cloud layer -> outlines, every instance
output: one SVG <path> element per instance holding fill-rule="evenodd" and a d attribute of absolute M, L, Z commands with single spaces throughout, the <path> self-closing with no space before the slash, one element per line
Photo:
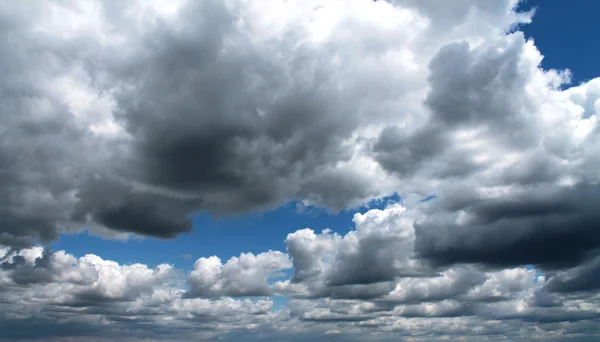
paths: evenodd
<path fill-rule="evenodd" d="M 385 209 L 373 209 L 353 217 L 356 227 L 343 237 L 326 230 L 319 234 L 307 228 L 291 233 L 287 238 L 288 253 L 270 251 L 258 254 L 243 253 L 224 262 L 215 257 L 199 258 L 190 273 L 165 264 L 152 268 L 142 264 L 124 265 L 90 254 L 77 258 L 63 251 L 55 252 L 39 247 L 16 250 L 5 247 L 0 250 L 0 291 L 3 295 L 1 320 L 7 328 L 0 328 L 0 334 L 9 340 L 24 338 L 71 338 L 96 336 L 110 340 L 126 341 L 144 338 L 185 341 L 223 339 L 232 341 L 243 337 L 252 340 L 329 340 L 334 337 L 344 340 L 438 340 L 463 338 L 474 341 L 496 339 L 516 341 L 593 340 L 599 335 L 598 282 L 592 274 L 597 267 L 597 260 L 581 266 L 547 275 L 529 267 L 516 267 L 493 270 L 476 265 L 459 265 L 441 268 L 426 264 L 413 253 L 415 235 L 406 235 L 402 243 L 390 238 L 397 233 L 393 229 L 398 221 L 407 220 L 426 203 L 408 210 L 399 203 L 389 203 Z M 371 260 L 371 269 L 355 259 L 358 252 L 365 262 Z M 390 239 L 375 238 L 367 233 L 389 234 Z M 390 242 L 399 248 L 394 254 L 386 251 Z"/>
<path fill-rule="evenodd" d="M 542 53 L 517 28 L 531 20 L 532 13 L 517 12 L 518 0 L 411 1 L 280 1 L 274 0 L 134 1 L 123 3 L 99 0 L 86 2 L 3 2 L 0 6 L 0 228 L 0 285 L 3 338 L 73 338 L 84 335 L 102 338 L 204 339 L 369 340 L 495 339 L 513 340 L 585 338 L 597 336 L 600 234 L 597 209 L 600 156 L 598 115 L 600 92 L 599 78 L 570 87 L 570 72 L 541 69 Z M 222 216 L 273 208 L 292 200 L 334 211 L 356 207 L 396 191 L 403 201 L 354 215 L 354 229 L 343 236 L 323 227 L 296 227 L 285 239 L 287 250 L 244 254 L 226 261 L 211 256 L 199 257 L 190 273 L 169 266 L 123 265 L 92 255 L 76 256 L 39 247 L 63 234 L 88 230 L 91 234 L 124 239 L 135 235 L 169 239 L 192 230 L 190 215 L 206 211 Z"/>

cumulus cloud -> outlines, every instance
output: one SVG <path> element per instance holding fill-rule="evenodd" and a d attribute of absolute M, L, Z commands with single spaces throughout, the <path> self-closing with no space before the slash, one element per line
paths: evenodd
<path fill-rule="evenodd" d="M 401 276 L 424 276 L 434 274 L 434 270 L 413 257 L 414 235 L 412 224 L 416 214 L 414 210 L 408 210 L 399 203 L 390 203 L 385 210 L 373 209 L 363 214 L 359 213 L 355 214 L 353 220 L 357 228 L 343 236 L 326 230 L 319 234 L 308 228 L 289 234 L 285 240 L 294 268 L 294 273 L 290 280 L 288 290 L 300 296 L 335 297 L 345 298 L 378 297 L 391 291 L 394 286 L 394 280 Z"/>
<path fill-rule="evenodd" d="M 10 18 L 2 30 L 8 53 L 3 58 L 8 75 L 31 75 L 3 80 L 7 95 L 5 125 L 12 136 L 4 140 L 6 198 L 12 198 L 4 207 L 3 240 L 24 244 L 26 238 L 54 239 L 58 232 L 85 228 L 107 234 L 105 229 L 168 238 L 191 230 L 190 214 L 201 210 L 230 213 L 269 208 L 293 198 L 337 210 L 398 189 L 403 197 L 414 193 L 443 193 L 452 184 L 461 194 L 488 192 L 493 188 L 512 187 L 507 194 L 493 199 L 508 208 L 530 186 L 553 184 L 552 199 L 566 198 L 563 206 L 588 196 L 586 182 L 594 181 L 594 82 L 564 91 L 558 88 L 565 75 L 539 69 L 540 53 L 518 33 L 503 35 L 516 24 L 529 21 L 529 15 L 513 11 L 517 1 L 500 1 L 493 6 L 477 1 L 465 1 L 448 9 L 417 2 L 333 2 L 324 7 L 295 3 L 275 6 L 283 15 L 269 17 L 260 5 L 243 1 L 221 2 L 177 2 L 169 6 L 130 4 L 131 8 L 99 3 L 94 6 L 68 2 L 60 5 L 45 4 L 34 12 L 25 5 L 7 4 L 3 12 Z M 451 261 L 464 261 L 459 252 L 446 251 L 437 227 L 416 229 L 422 256 Z M 90 17 L 69 30 L 61 26 L 57 14 L 77 17 L 78 13 Z M 533 231 L 540 214 L 516 215 L 524 230 Z M 576 214 L 566 211 L 546 224 L 559 227 L 572 216 L 585 217 L 578 205 Z M 419 227 L 447 225 L 436 211 Z M 479 220 L 492 225 L 507 214 L 499 213 Z M 560 263 L 536 254 L 531 263 Z M 584 231 L 595 220 L 593 216 L 578 223 Z M 487 193 L 475 199 L 481 206 L 492 200 Z M 485 262 L 497 262 L 494 255 L 480 255 Z M 579 254 L 565 256 L 567 262 L 586 257 Z M 529 243 L 526 235 L 509 244 Z M 486 216 L 469 207 L 472 216 Z M 451 214 L 467 208 L 453 206 Z M 32 38 L 41 34 L 46 44 Z M 593 250 L 595 239 L 585 239 Z M 198 19 L 188 13 L 203 13 Z M 476 232 L 496 230 L 472 228 Z M 426 49 L 418 42 L 427 39 Z M 311 23 L 302 19 L 312 14 Z M 455 202 L 450 193 L 445 200 Z M 431 249 L 431 238 L 438 247 Z"/>
<path fill-rule="evenodd" d="M 355 228 L 342 237 L 326 230 L 320 235 L 309 229 L 301 229 L 287 236 L 288 253 L 270 251 L 258 254 L 246 253 L 223 262 L 216 256 L 199 258 L 189 273 L 164 264 L 152 268 L 142 264 L 123 265 L 91 254 L 78 258 L 63 251 L 53 252 L 38 246 L 19 250 L 3 246 L 0 252 L 0 291 L 2 295 L 2 321 L 31 333 L 18 334 L 0 329 L 0 336 L 11 338 L 32 337 L 52 324 L 59 327 L 43 337 L 85 335 L 119 339 L 163 336 L 172 340 L 224 339 L 233 341 L 243 336 L 251 339 L 278 338 L 301 341 L 308 339 L 326 340 L 336 331 L 340 338 L 368 337 L 372 331 L 378 331 L 377 339 L 412 338 L 432 340 L 446 336 L 463 336 L 526 339 L 559 334 L 564 337 L 577 336 L 579 329 L 587 329 L 588 336 L 594 336 L 598 315 L 598 298 L 593 293 L 593 280 L 581 296 L 581 286 L 576 277 L 594 265 L 546 276 L 533 269 L 519 268 L 491 270 L 475 265 L 436 268 L 414 259 L 414 236 L 409 235 L 403 240 L 390 239 L 400 249 L 398 253 L 386 254 L 387 239 L 373 239 L 374 234 L 399 234 L 391 226 L 404 231 L 406 218 L 424 203 L 408 209 L 399 203 L 390 202 L 382 209 L 373 209 L 354 215 Z M 359 251 L 367 257 L 379 251 L 391 259 L 372 259 L 372 267 L 386 268 L 389 273 L 384 280 L 368 276 L 379 273 L 356 261 L 353 255 Z M 275 307 L 275 295 L 288 297 L 284 307 Z M 75 323 L 87 332 L 81 333 L 67 327 Z M 356 273 L 371 281 L 354 281 Z M 293 273 L 283 272 L 293 267 Z"/>
<path fill-rule="evenodd" d="M 3 13 L 10 18 L 1 30 L 6 52 L 2 65 L 13 78 L 4 78 L 5 94 L 12 94 L 3 109 L 6 127 L 13 136 L 3 140 L 7 170 L 3 188 L 14 201 L 5 206 L 3 232 L 16 238 L 29 236 L 49 240 L 73 225 L 98 225 L 114 230 L 168 238 L 191 229 L 187 215 L 202 210 L 227 213 L 269 208 L 288 200 L 303 199 L 338 210 L 391 190 L 392 181 L 374 185 L 369 179 L 379 171 L 376 164 L 364 171 L 355 167 L 357 133 L 368 120 L 390 118 L 389 107 L 397 100 L 386 99 L 393 89 L 394 98 L 408 96 L 416 90 L 403 84 L 406 78 L 417 78 L 408 50 L 414 35 L 426 25 L 414 12 L 393 9 L 390 4 L 349 3 L 337 2 L 321 10 L 308 3 L 280 6 L 282 17 L 270 17 L 263 9 L 277 4 L 267 2 L 256 6 L 244 1 L 225 2 L 205 1 L 159 6 L 160 2 L 145 5 L 134 3 L 119 9 L 107 3 L 46 3 L 31 13 L 29 6 L 11 3 L 3 5 Z M 61 16 L 87 18 L 68 29 L 61 25 Z M 356 31 L 377 50 L 349 43 Z M 393 76 L 378 60 L 386 58 L 385 63 L 397 70 Z M 310 25 L 302 18 L 315 12 L 316 22 Z M 376 25 L 377 14 L 385 14 L 385 26 Z M 31 157 L 12 157 L 26 149 Z M 370 16 L 355 16 L 362 10 L 369 10 Z M 363 59 L 368 59 L 360 69 L 353 65 Z M 385 56 L 388 52 L 402 57 L 396 60 Z"/>
<path fill-rule="evenodd" d="M 97 0 L 86 2 L 4 2 L 0 4 L 0 220 L 0 319 L 0 336 L 8 339 L 74 336 L 87 334 L 115 339 L 126 330 L 128 336 L 188 340 L 249 337 L 294 340 L 319 339 L 452 339 L 470 334 L 475 339 L 555 339 L 598 335 L 598 253 L 600 242 L 597 203 L 600 159 L 598 119 L 599 78 L 570 87 L 570 72 L 541 69 L 542 53 L 517 29 L 534 14 L 515 11 L 519 0 L 394 1 L 280 1 L 276 0 L 134 1 L 123 3 Z M 243 253 L 224 262 L 216 256 L 200 257 L 189 272 L 168 265 L 120 264 L 91 254 L 79 257 L 37 245 L 86 229 L 93 234 L 122 239 L 138 235 L 169 239 L 192 230 L 191 215 L 203 211 L 224 215 L 270 209 L 292 200 L 334 211 L 351 208 L 396 191 L 403 200 L 353 216 L 355 228 L 343 235 L 322 227 L 298 227 L 285 238 L 287 252 Z M 286 305 L 276 308 L 274 296 L 285 296 Z"/>
<path fill-rule="evenodd" d="M 438 33 L 432 8 L 413 3 L 333 2 L 321 8 L 318 1 L 282 5 L 271 1 L 255 5 L 245 1 L 178 2 L 162 7 L 159 1 L 116 6 L 106 2 L 83 4 L 68 1 L 60 4 L 44 3 L 39 7 L 10 3 L 2 6 L 8 22 L 1 31 L 7 52 L 2 63 L 9 75 L 28 75 L 4 79 L 5 94 L 17 94 L 6 101 L 5 125 L 13 136 L 4 140 L 6 175 L 3 188 L 13 201 L 4 206 L 3 232 L 6 241 L 27 238 L 55 239 L 59 232 L 87 228 L 96 233 L 109 234 L 104 229 L 167 238 L 190 230 L 189 214 L 207 209 L 220 214 L 271 208 L 283 202 L 296 199 L 338 210 L 393 191 L 398 181 L 383 171 L 391 163 L 364 153 L 365 143 L 385 125 L 403 123 L 409 128 L 429 115 L 415 99 L 427 92 L 426 67 L 418 61 L 430 59 L 436 50 L 419 50 L 419 38 L 430 37 L 438 48 L 459 38 Z M 462 33 L 471 25 L 485 24 L 477 36 L 458 36 L 476 42 L 528 18 L 513 11 L 513 0 L 494 7 L 467 1 L 462 6 L 469 16 L 458 15 L 446 24 Z M 61 17 L 73 18 L 73 27 L 63 27 Z M 273 7 L 283 14 L 273 17 L 263 10 Z M 11 157 L 24 150 L 31 151 L 22 158 Z"/>
<path fill-rule="evenodd" d="M 52 291 L 48 293 L 40 293 L 41 297 L 45 295 L 57 296 L 45 298 L 56 304 L 75 305 L 91 305 L 98 304 L 104 301 L 128 301 L 133 300 L 143 294 L 152 293 L 154 287 L 166 281 L 173 275 L 174 271 L 171 266 L 164 264 L 159 265 L 153 270 L 142 264 L 120 265 L 114 261 L 104 260 L 96 255 L 90 254 L 77 258 L 63 251 L 54 252 L 40 247 L 33 247 L 17 251 L 5 249 L 5 255 L 1 257 L 2 262 L 0 267 L 3 271 L 4 282 L 8 286 L 40 286 Z"/>
<path fill-rule="evenodd" d="M 287 255 L 277 251 L 271 251 L 254 255 L 250 253 L 244 253 L 237 257 L 232 257 L 224 265 L 216 255 L 208 258 L 199 258 L 195 263 L 189 278 L 191 289 L 187 295 L 191 297 L 209 297 L 232 296 L 236 297 L 251 296 L 268 296 L 274 293 L 269 281 L 282 275 L 281 271 L 291 268 L 292 264 Z"/>
<path fill-rule="evenodd" d="M 455 44 L 444 47 L 430 63 L 431 72 L 429 79 L 432 88 L 425 102 L 433 115 L 421 131 L 437 137 L 427 139 L 429 150 L 420 145 L 416 148 L 396 139 L 392 150 L 410 155 L 428 177 L 443 182 L 436 186 L 438 198 L 423 219 L 415 225 L 418 254 L 439 263 L 478 262 L 501 266 L 525 264 L 529 263 L 551 268 L 577 263 L 591 256 L 598 247 L 596 228 L 598 220 L 591 204 L 597 193 L 597 173 L 586 167 L 596 159 L 587 157 L 597 146 L 595 114 L 582 108 L 582 100 L 573 101 L 570 92 L 588 93 L 576 88 L 562 92 L 558 86 L 567 80 L 566 75 L 539 70 L 540 56 L 531 41 L 526 42 L 519 32 L 471 49 L 466 44 Z M 391 171 L 406 174 L 406 169 L 391 166 Z M 387 140 L 379 140 L 377 147 L 386 146 Z"/>

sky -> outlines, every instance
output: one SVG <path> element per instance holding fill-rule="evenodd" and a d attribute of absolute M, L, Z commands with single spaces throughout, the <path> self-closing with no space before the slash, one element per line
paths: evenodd
<path fill-rule="evenodd" d="M 594 15 L 600 7 L 595 1 L 523 0 L 395 0 L 391 1 L 327 0 L 68 1 L 4 1 L 0 7 L 0 143 L 0 342 L 35 341 L 417 341 L 596 341 L 600 339 L 600 217 L 595 205 L 600 198 L 600 124 L 600 71 L 596 59 Z"/>

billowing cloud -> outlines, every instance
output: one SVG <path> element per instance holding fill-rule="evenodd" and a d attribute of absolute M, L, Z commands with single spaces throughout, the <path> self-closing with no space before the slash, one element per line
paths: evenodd
<path fill-rule="evenodd" d="M 414 210 L 408 210 L 399 203 L 390 203 L 385 210 L 374 209 L 362 214 L 357 212 L 353 219 L 357 229 L 341 236 L 326 230 L 319 234 L 308 228 L 289 234 L 285 240 L 295 269 L 287 289 L 300 296 L 335 297 L 347 298 L 378 297 L 391 291 L 394 286 L 394 280 L 401 276 L 425 276 L 435 274 L 434 270 L 413 257 L 414 241 L 414 230 L 412 226 Z"/>
<path fill-rule="evenodd" d="M 68 1 L 60 4 L 46 3 L 35 6 L 11 3 L 2 6 L 8 22 L 1 30 L 6 50 L 2 63 L 8 74 L 3 83 L 7 97 L 3 118 L 11 136 L 3 140 L 6 198 L 13 199 L 4 206 L 3 240 L 16 244 L 27 238 L 55 239 L 59 232 L 85 228 L 97 234 L 111 235 L 107 230 L 168 238 L 190 230 L 189 214 L 205 210 L 224 214 L 271 208 L 291 199 L 339 210 L 394 191 L 399 180 L 383 172 L 388 165 L 366 153 L 368 140 L 386 125 L 402 122 L 410 128 L 429 115 L 415 99 L 427 93 L 427 67 L 418 61 L 430 59 L 440 47 L 460 38 L 476 42 L 529 18 L 513 11 L 514 1 L 491 7 L 466 0 L 462 6 L 467 16 L 461 14 L 444 24 L 458 35 L 440 35 L 436 30 L 438 12 L 430 7 L 412 3 L 332 2 L 321 8 L 319 1 L 294 3 L 231 1 L 175 2 L 167 6 L 158 1 L 115 6 L 109 2 L 78 3 Z M 465 35 L 471 25 L 480 26 L 478 35 Z M 431 48 L 421 49 L 420 38 L 432 40 Z M 73 18 L 72 28 L 63 26 L 63 17 Z M 283 13 L 278 16 L 267 15 L 272 7 Z"/>
<path fill-rule="evenodd" d="M 270 251 L 258 254 L 244 253 L 223 263 L 217 256 L 199 258 L 189 273 L 164 264 L 151 268 L 142 264 L 121 265 L 92 254 L 77 258 L 63 251 L 55 252 L 39 247 L 17 250 L 6 247 L 0 253 L 0 291 L 3 295 L 1 320 L 21 329 L 19 334 L 0 329 L 1 336 L 15 339 L 20 337 L 39 338 L 37 332 L 49 331 L 49 325 L 56 326 L 43 338 L 82 335 L 119 339 L 163 336 L 167 339 L 184 341 L 220 338 L 229 341 L 244 335 L 251 339 L 282 338 L 301 341 L 308 339 L 326 340 L 333 334 L 342 338 L 369 337 L 372 331 L 378 331 L 377 339 L 411 338 L 435 340 L 447 336 L 470 336 L 474 341 L 485 337 L 531 339 L 559 335 L 567 338 L 576 337 L 583 328 L 589 336 L 597 335 L 598 300 L 593 293 L 593 281 L 583 290 L 576 277 L 586 270 L 572 270 L 545 277 L 533 269 L 519 268 L 491 270 L 476 266 L 456 266 L 444 269 L 427 267 L 410 252 L 416 241 L 409 236 L 402 242 L 391 239 L 402 251 L 386 255 L 386 239 L 373 239 L 373 234 L 389 234 L 393 222 L 400 224 L 424 203 L 408 208 L 391 201 L 382 209 L 373 209 L 355 215 L 356 228 L 343 236 L 326 231 L 318 235 L 309 229 L 301 229 L 286 238 L 289 253 Z M 353 260 L 355 250 L 370 256 L 377 250 L 383 250 L 382 259 L 372 260 L 373 267 L 392 267 L 386 279 L 368 278 L 374 271 Z M 287 297 L 287 305 L 276 307 L 277 297 Z M 75 323 L 87 332 L 79 332 L 67 327 Z M 353 278 L 358 273 L 358 278 L 372 280 L 357 282 Z M 293 266 L 293 273 L 283 272 Z M 361 250 L 360 245 L 374 249 Z"/>
<path fill-rule="evenodd" d="M 287 255 L 276 251 L 271 251 L 255 255 L 251 253 L 244 253 L 237 257 L 232 257 L 224 265 L 218 257 L 200 258 L 195 262 L 193 270 L 190 275 L 189 280 L 191 288 L 187 296 L 194 297 L 209 297 L 232 296 L 236 297 L 249 296 L 268 296 L 275 293 L 268 282 L 282 276 L 281 271 L 291 268 L 292 264 Z"/>
<path fill-rule="evenodd" d="M 600 78 L 570 87 L 570 72 L 541 69 L 542 53 L 517 30 L 533 16 L 516 10 L 519 0 L 415 1 L 273 0 L 82 2 L 31 2 L 9 1 L 0 3 L 0 220 L 0 339 L 101 337 L 106 338 L 266 340 L 416 340 L 459 339 L 553 340 L 598 336 L 598 253 L 600 246 L 598 203 L 600 152 L 598 121 Z M 216 256 L 201 256 L 190 270 L 177 270 L 171 265 L 121 264 L 90 254 L 79 257 L 43 246 L 63 234 L 86 230 L 95 235 L 124 239 L 134 235 L 169 239 L 192 230 L 191 215 L 204 211 L 224 215 L 271 209 L 292 200 L 334 211 L 355 207 L 395 192 L 402 200 L 353 215 L 354 229 L 343 235 L 325 227 L 297 227 L 284 238 L 288 250 L 242 253 L 224 262 Z"/>

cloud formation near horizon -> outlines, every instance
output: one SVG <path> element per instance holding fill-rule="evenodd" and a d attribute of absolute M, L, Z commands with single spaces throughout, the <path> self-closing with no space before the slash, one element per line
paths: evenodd
<path fill-rule="evenodd" d="M 342 236 L 327 230 L 317 233 L 307 228 L 289 234 L 286 240 L 287 253 L 270 251 L 258 254 L 246 253 L 223 262 L 216 257 L 199 258 L 190 273 L 162 264 L 152 268 L 142 264 L 124 265 L 90 254 L 77 258 L 65 252 L 35 247 L 17 250 L 6 248 L 0 250 L 0 290 L 3 294 L 1 321 L 11 329 L 0 329 L 2 337 L 12 341 L 24 338 L 48 340 L 81 336 L 82 340 L 96 337 L 108 341 L 134 341 L 141 339 L 190 341 L 219 339 L 233 341 L 242 338 L 253 340 L 285 339 L 294 341 L 339 339 L 353 341 L 406 339 L 424 341 L 465 338 L 472 340 L 502 339 L 513 341 L 575 339 L 585 335 L 591 342 L 598 334 L 597 290 L 600 284 L 593 275 L 599 259 L 578 267 L 562 270 L 547 276 L 527 267 L 493 269 L 471 264 L 440 268 L 424 263 L 413 251 L 415 238 L 406 225 L 398 229 L 397 222 L 410 222 L 422 206 L 408 209 L 399 203 L 389 203 L 385 209 L 372 209 L 354 216 L 355 229 Z M 288 298 L 285 307 L 276 307 L 277 297 Z M 394 244 L 397 250 L 388 250 Z"/>
<path fill-rule="evenodd" d="M 600 217 L 595 204 L 600 198 L 600 134 L 597 119 L 600 78 L 570 87 L 569 72 L 541 69 L 542 54 L 517 28 L 531 20 L 532 13 L 517 12 L 518 0 L 411 1 L 289 1 L 267 0 L 139 1 L 121 2 L 96 0 L 87 2 L 0 2 L 0 221 L 0 285 L 2 320 L 11 331 L 0 329 L 0 337 L 14 339 L 92 336 L 102 339 L 151 338 L 158 340 L 243 339 L 328 340 L 378 340 L 455 338 L 525 340 L 597 336 L 599 279 Z M 302 228 L 284 237 L 288 250 L 244 253 L 227 261 L 210 255 L 199 258 L 189 274 L 171 266 L 121 265 L 92 254 L 80 257 L 35 246 L 55 240 L 60 234 L 86 230 L 95 235 L 118 238 L 142 236 L 166 239 L 191 231 L 191 214 L 203 212 L 225 215 L 272 209 L 292 200 L 337 212 L 397 192 L 403 201 L 354 215 L 355 229 L 343 236 L 321 227 Z M 288 298 L 285 308 L 274 307 L 273 295 Z M 419 202 L 433 193 L 436 200 Z"/>

